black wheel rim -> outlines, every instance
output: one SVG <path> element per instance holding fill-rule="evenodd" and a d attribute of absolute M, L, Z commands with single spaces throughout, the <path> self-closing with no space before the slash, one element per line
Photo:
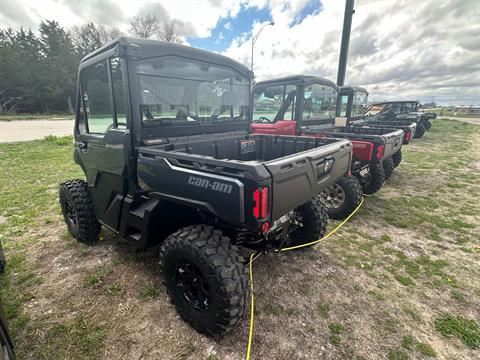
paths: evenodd
<path fill-rule="evenodd" d="M 65 200 L 65 213 L 68 219 L 74 227 L 75 225 L 76 227 L 76 214 L 74 209 L 70 201 L 69 200 Z"/>
<path fill-rule="evenodd" d="M 211 302 L 210 295 L 210 288 L 206 278 L 200 270 L 194 263 L 187 260 L 181 260 L 176 267 L 175 274 L 175 283 L 187 303 L 199 312 L 206 312 L 210 307 Z"/>
<path fill-rule="evenodd" d="M 346 195 L 342 187 L 335 183 L 334 183 L 321 192 L 320 195 L 323 204 L 328 208 L 335 209 L 340 207 L 344 204 Z"/>

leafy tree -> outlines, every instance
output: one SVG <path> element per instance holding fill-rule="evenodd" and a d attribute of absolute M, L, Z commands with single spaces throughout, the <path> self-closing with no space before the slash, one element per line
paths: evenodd
<path fill-rule="evenodd" d="M 82 57 L 94 51 L 108 42 L 120 36 L 121 32 L 115 28 L 107 28 L 101 24 L 99 25 L 90 22 L 84 25 L 72 27 L 71 34 L 74 47 L 77 53 Z"/>

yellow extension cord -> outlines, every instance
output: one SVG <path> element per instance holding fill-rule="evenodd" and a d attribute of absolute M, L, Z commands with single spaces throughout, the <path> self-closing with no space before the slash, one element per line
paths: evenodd
<path fill-rule="evenodd" d="M 246 360 L 250 360 L 251 345 L 253 336 L 254 309 L 254 298 L 253 275 L 253 260 L 254 254 L 251 254 L 249 264 L 250 294 L 251 292 L 250 310 L 250 314 L 249 335 L 247 347 Z M 363 196 L 359 204 L 349 216 L 345 219 L 331 231 L 320 239 L 307 243 L 291 247 L 283 248 L 276 251 L 287 251 L 301 248 L 317 244 L 335 234 L 344 224 L 350 220 L 353 216 L 360 208 L 364 201 Z"/>

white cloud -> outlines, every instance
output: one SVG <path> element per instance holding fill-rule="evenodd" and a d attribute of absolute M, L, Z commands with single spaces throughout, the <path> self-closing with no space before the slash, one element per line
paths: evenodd
<path fill-rule="evenodd" d="M 347 69 L 347 83 L 366 86 L 374 97 L 388 97 L 416 98 L 435 95 L 448 101 L 456 97 L 458 102 L 467 101 L 480 103 L 480 7 L 478 1 L 448 1 L 441 4 L 434 0 L 420 2 L 411 0 L 400 3 L 388 1 L 356 1 Z M 258 80 L 293 74 L 311 74 L 336 80 L 344 7 L 343 1 L 326 0 L 322 2 L 324 8 L 321 12 L 306 17 L 301 23 L 291 26 L 292 20 L 300 10 L 276 2 L 269 4 L 275 25 L 264 29 L 255 46 L 255 72 Z M 250 37 L 246 39 L 236 39 L 224 54 L 249 65 L 251 48 Z M 257 32 L 262 24 L 254 24 L 253 33 Z"/>
<path fill-rule="evenodd" d="M 358 0 L 355 5 L 356 11 L 354 16 L 347 73 L 347 83 L 366 86 L 375 97 L 405 97 L 440 96 L 450 99 L 463 97 L 480 104 L 480 2 L 475 0 L 458 1 L 454 0 L 440 2 L 433 0 L 376 1 Z M 344 2 L 336 0 L 322 0 L 322 11 L 309 15 L 298 24 L 296 20 L 303 9 L 311 1 L 303 0 L 212 0 L 164 1 L 160 2 L 120 0 L 116 1 L 39 0 L 6 1 L 0 0 L 0 27 L 31 27 L 35 30 L 40 21 L 46 19 L 59 21 L 65 28 L 91 21 L 108 26 L 115 26 L 126 32 L 128 28 L 128 18 L 142 11 L 153 11 L 163 19 L 176 19 L 181 36 L 207 37 L 222 19 L 226 20 L 224 27 L 226 31 L 235 31 L 231 19 L 237 16 L 242 7 L 261 9 L 268 9 L 275 23 L 274 27 L 266 27 L 255 45 L 255 70 L 258 80 L 291 74 L 313 74 L 335 80 L 337 68 L 344 8 Z M 251 32 L 236 35 L 224 54 L 249 65 L 251 44 Z M 263 24 L 254 21 L 252 30 L 255 34 Z M 219 38 L 211 41 L 219 43 Z"/>

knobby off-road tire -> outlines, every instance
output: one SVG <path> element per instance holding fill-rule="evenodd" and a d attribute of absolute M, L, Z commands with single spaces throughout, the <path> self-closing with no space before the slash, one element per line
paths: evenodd
<path fill-rule="evenodd" d="M 423 123 L 423 125 L 425 129 L 425 130 L 429 130 L 430 129 L 432 125 L 431 121 L 427 119 L 428 120 L 424 120 Z"/>
<path fill-rule="evenodd" d="M 383 185 L 385 181 L 385 175 L 383 166 L 381 162 L 377 162 L 370 165 L 369 169 L 370 173 L 370 182 L 362 187 L 363 193 L 369 195 L 375 193 L 380 190 Z"/>
<path fill-rule="evenodd" d="M 396 152 L 396 153 L 392 155 L 392 159 L 394 164 L 394 167 L 396 167 L 401 163 L 403 155 L 401 149 L 400 150 Z"/>
<path fill-rule="evenodd" d="M 315 196 L 305 203 L 295 209 L 295 215 L 299 224 L 289 235 L 290 239 L 290 246 L 294 246 L 309 243 L 321 238 L 324 236 L 328 222 L 328 216 L 327 211 L 319 197 Z"/>
<path fill-rule="evenodd" d="M 419 122 L 418 124 L 417 122 L 416 130 L 414 136 L 414 138 L 421 138 L 425 133 L 425 128 L 421 122 Z"/>
<path fill-rule="evenodd" d="M 248 291 L 247 270 L 239 253 L 239 248 L 231 244 L 230 239 L 223 235 L 221 231 L 205 225 L 194 225 L 182 228 L 168 237 L 162 245 L 160 255 L 160 261 L 167 291 L 177 310 L 183 319 L 199 332 L 212 337 L 222 336 L 229 332 L 244 316 L 247 304 Z"/>
<path fill-rule="evenodd" d="M 385 176 L 385 180 L 389 179 L 392 175 L 395 167 L 394 162 L 392 158 L 386 158 L 388 159 L 384 159 L 382 162 L 383 167 Z"/>
<path fill-rule="evenodd" d="M 329 218 L 337 219 L 338 220 L 346 218 L 356 207 L 360 203 L 362 196 L 362 188 L 360 183 L 356 177 L 352 176 L 344 176 L 337 182 L 333 184 L 319 194 L 319 198 L 320 198 L 327 211 Z M 343 202 L 341 196 L 338 202 L 329 200 L 329 197 L 336 196 L 339 190 L 341 191 L 343 196 Z"/>
<path fill-rule="evenodd" d="M 88 244 L 92 244 L 97 241 L 101 230 L 101 226 L 96 217 L 94 212 L 94 208 L 90 196 L 88 185 L 85 181 L 76 179 L 68 181 L 60 184 L 59 199 L 64 219 L 71 235 L 80 242 Z"/>

